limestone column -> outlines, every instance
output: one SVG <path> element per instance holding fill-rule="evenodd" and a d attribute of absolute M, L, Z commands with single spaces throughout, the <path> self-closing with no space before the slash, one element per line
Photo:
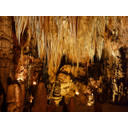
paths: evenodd
<path fill-rule="evenodd" d="M 7 78 L 10 76 L 13 80 L 14 72 L 13 57 L 13 38 L 12 23 L 12 17 L 4 16 L 0 16 L 0 81 L 2 82 L 3 88 L 4 88 L 6 93 L 7 88 Z"/>

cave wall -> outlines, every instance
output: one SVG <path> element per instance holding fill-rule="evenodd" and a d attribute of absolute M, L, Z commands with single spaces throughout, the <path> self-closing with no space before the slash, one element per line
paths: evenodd
<path fill-rule="evenodd" d="M 7 87 L 7 78 L 10 77 L 13 79 L 14 73 L 13 69 L 14 71 L 13 57 L 13 39 L 12 24 L 12 17 L 5 16 L 1 16 L 0 19 L 0 80 L 2 83 L 2 85 L 6 93 Z"/>

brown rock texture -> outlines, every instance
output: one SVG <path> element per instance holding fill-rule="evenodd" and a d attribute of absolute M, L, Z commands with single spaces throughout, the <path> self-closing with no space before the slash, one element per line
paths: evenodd
<path fill-rule="evenodd" d="M 43 82 L 40 82 L 38 85 L 35 96 L 34 100 L 34 104 L 32 108 L 32 112 L 46 112 L 47 106 L 47 97 L 45 85 Z"/>
<path fill-rule="evenodd" d="M 10 84 L 7 89 L 6 104 L 7 102 L 7 112 L 12 112 L 17 111 L 18 113 L 20 106 L 20 89 L 18 85 L 16 84 Z"/>
<path fill-rule="evenodd" d="M 20 87 L 20 100 L 21 98 L 20 103 L 20 110 L 22 113 L 24 104 L 25 92 L 25 84 L 21 84 Z"/>
<path fill-rule="evenodd" d="M 75 108 L 73 97 L 70 99 L 69 110 L 69 112 L 74 112 L 74 106 Z"/>
<path fill-rule="evenodd" d="M 5 16 L 1 16 L 0 19 L 0 79 L 2 82 L 5 92 L 6 92 L 7 88 L 7 78 L 10 76 L 13 80 L 14 73 L 13 69 L 14 71 L 13 57 L 13 40 L 12 25 L 12 17 Z"/>
<path fill-rule="evenodd" d="M 98 101 L 96 104 L 95 102 L 94 111 L 97 112 L 102 112 L 102 107 L 100 103 Z"/>
<path fill-rule="evenodd" d="M 54 100 L 52 100 L 51 108 L 51 112 L 55 112 L 56 107 L 55 104 Z"/>
<path fill-rule="evenodd" d="M 50 105 L 47 105 L 47 112 L 55 112 L 56 108 L 56 106 L 54 100 L 52 100 Z"/>

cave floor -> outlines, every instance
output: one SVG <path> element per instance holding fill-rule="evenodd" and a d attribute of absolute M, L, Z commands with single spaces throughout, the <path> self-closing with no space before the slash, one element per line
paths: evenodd
<path fill-rule="evenodd" d="M 118 105 L 107 103 L 103 103 L 101 104 L 102 108 L 102 111 L 105 112 L 128 112 L 128 106 L 124 106 Z M 94 105 L 92 106 L 76 105 L 75 108 L 75 112 L 94 112 Z"/>

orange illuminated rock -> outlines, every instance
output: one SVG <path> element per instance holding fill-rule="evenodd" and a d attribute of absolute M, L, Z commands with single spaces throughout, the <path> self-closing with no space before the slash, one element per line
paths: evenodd
<path fill-rule="evenodd" d="M 54 100 L 52 100 L 51 103 L 51 105 L 47 105 L 47 112 L 55 112 L 56 108 Z"/>
<path fill-rule="evenodd" d="M 56 107 L 55 104 L 54 100 L 52 100 L 51 108 L 51 112 L 55 112 Z"/>
<path fill-rule="evenodd" d="M 47 97 L 45 85 L 43 82 L 40 82 L 37 87 L 37 88 L 34 100 L 34 104 L 32 108 L 32 112 L 46 112 L 47 104 Z"/>
<path fill-rule="evenodd" d="M 7 102 L 7 112 L 12 112 L 17 111 L 18 113 L 20 106 L 20 89 L 18 85 L 19 84 L 10 84 L 7 89 L 6 104 Z"/>
<path fill-rule="evenodd" d="M 25 94 L 25 86 L 26 85 L 22 84 L 20 86 L 20 100 L 21 98 L 20 102 L 21 106 L 20 104 L 20 110 L 22 113 L 23 109 L 24 102 Z"/>
<path fill-rule="evenodd" d="M 69 109 L 70 112 L 74 112 L 74 106 L 75 108 L 74 103 L 73 96 L 70 100 Z"/>

